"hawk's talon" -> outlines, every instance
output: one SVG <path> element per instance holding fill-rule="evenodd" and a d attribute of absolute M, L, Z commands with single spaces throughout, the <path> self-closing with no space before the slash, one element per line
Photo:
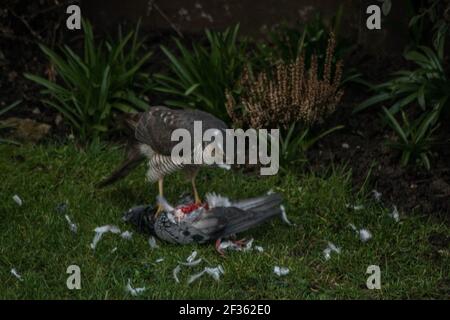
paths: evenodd
<path fill-rule="evenodd" d="M 155 217 L 158 217 L 164 210 L 163 206 L 160 204 L 158 204 L 157 207 L 157 209 L 155 213 Z"/>
<path fill-rule="evenodd" d="M 202 201 L 200 197 L 198 197 L 198 194 L 195 198 L 195 205 L 201 205 L 202 203 Z"/>

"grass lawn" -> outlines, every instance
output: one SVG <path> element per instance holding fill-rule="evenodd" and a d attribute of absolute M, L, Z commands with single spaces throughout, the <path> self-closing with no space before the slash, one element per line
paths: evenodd
<path fill-rule="evenodd" d="M 17 147 L 0 144 L 0 298 L 7 299 L 115 299 L 132 298 L 124 289 L 129 277 L 134 286 L 148 288 L 139 298 L 156 299 L 198 298 L 203 299 L 249 299 L 422 298 L 448 298 L 450 271 L 449 249 L 437 246 L 431 239 L 450 236 L 449 227 L 419 214 L 402 214 L 398 224 L 389 215 L 393 208 L 386 208 L 372 199 L 369 185 L 358 193 L 350 189 L 350 173 L 343 168 L 320 174 L 314 173 L 268 177 L 249 176 L 219 169 L 203 170 L 198 179 L 199 192 L 213 191 L 235 198 L 260 195 L 272 189 L 283 194 L 288 218 L 297 225 L 289 226 L 276 219 L 244 235 L 255 239 L 255 244 L 263 246 L 264 252 L 228 252 L 225 259 L 219 256 L 212 245 L 179 246 L 158 242 L 160 248 L 150 249 L 146 236 L 135 233 L 130 241 L 113 234 L 105 234 L 94 252 L 90 247 L 94 234 L 94 227 L 113 223 L 125 231 L 133 228 L 121 221 L 122 213 L 132 206 L 155 201 L 157 187 L 144 182 L 144 166 L 119 183 L 103 190 L 96 190 L 93 184 L 111 172 L 121 159 L 122 151 L 117 147 L 93 146 L 83 153 L 70 144 L 65 146 L 47 145 Z M 184 192 L 190 192 L 190 185 L 180 173 L 165 179 L 166 197 L 173 203 Z M 179 261 L 183 261 L 194 249 L 207 261 L 197 267 L 181 269 L 179 284 L 175 282 L 172 273 Z M 223 265 L 225 273 L 218 282 L 206 275 L 189 286 L 186 278 L 208 265 L 213 266 Z M 81 269 L 81 290 L 68 290 L 66 286 L 67 266 L 77 264 Z M 366 270 L 369 265 L 378 265 L 381 269 L 381 290 L 366 289 Z M 366 228 L 372 232 L 374 238 L 363 244 L 348 224 Z M 56 208 L 59 204 L 68 202 L 67 214 L 78 226 L 78 233 L 72 233 L 64 217 Z M 343 249 L 340 255 L 332 255 L 330 260 L 325 260 L 323 254 L 329 240 Z M 289 267 L 290 273 L 282 278 L 273 273 L 274 265 Z M 21 282 L 10 274 L 13 267 L 24 277 Z M 346 209 L 347 204 L 365 205 L 363 210 Z M 12 198 L 16 194 L 22 198 L 23 206 L 17 205 Z M 158 258 L 165 258 L 162 263 L 154 263 Z"/>

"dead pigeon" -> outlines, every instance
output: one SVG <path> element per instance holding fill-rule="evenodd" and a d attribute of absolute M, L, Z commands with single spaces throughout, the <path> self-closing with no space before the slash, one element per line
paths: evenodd
<path fill-rule="evenodd" d="M 222 238 L 226 238 L 253 228 L 273 217 L 282 215 L 281 205 L 282 197 L 275 193 L 269 195 L 237 201 L 232 201 L 225 197 L 212 194 L 206 196 L 206 203 L 200 204 L 185 204 L 173 207 L 166 202 L 164 198 L 159 198 L 159 203 L 164 209 L 162 213 L 155 215 L 156 208 L 149 206 L 143 206 L 132 208 L 125 214 L 124 219 L 134 225 L 142 232 L 149 233 L 167 242 L 179 244 L 202 243 L 216 240 L 216 249 Z"/>

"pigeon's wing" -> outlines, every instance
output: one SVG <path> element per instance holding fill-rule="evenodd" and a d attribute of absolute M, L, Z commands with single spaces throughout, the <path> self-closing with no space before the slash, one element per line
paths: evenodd
<path fill-rule="evenodd" d="M 223 130 L 227 128 L 226 124 L 212 115 L 202 111 L 197 110 L 183 109 L 178 110 L 169 108 L 162 106 L 157 106 L 142 114 L 136 126 L 135 135 L 136 139 L 142 143 L 148 144 L 154 151 L 162 155 L 170 156 L 173 148 L 180 141 L 171 141 L 171 137 L 174 130 L 179 129 L 187 129 L 193 138 L 194 134 L 194 121 L 202 121 L 202 131 L 212 128 Z"/>
<path fill-rule="evenodd" d="M 199 220 L 192 223 L 193 228 L 207 235 L 212 239 L 216 239 L 245 231 L 257 226 L 272 217 L 282 213 L 280 207 L 282 200 L 281 196 L 278 194 L 273 194 L 253 199 L 254 206 L 247 205 L 249 209 L 245 210 L 235 206 L 225 207 L 216 207 L 202 214 Z"/>

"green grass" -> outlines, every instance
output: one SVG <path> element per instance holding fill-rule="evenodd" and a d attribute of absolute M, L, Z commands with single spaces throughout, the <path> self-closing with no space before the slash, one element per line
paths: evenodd
<path fill-rule="evenodd" d="M 197 298 L 202 299 L 259 299 L 424 298 L 448 298 L 450 267 L 448 248 L 437 248 L 429 243 L 429 236 L 450 236 L 448 226 L 419 215 L 403 215 L 399 224 L 388 216 L 390 209 L 377 204 L 362 192 L 355 196 L 349 183 L 350 175 L 344 169 L 332 170 L 326 174 L 311 174 L 267 177 L 248 176 L 219 169 L 201 171 L 198 182 L 200 193 L 210 190 L 235 198 L 259 195 L 271 189 L 283 193 L 289 218 L 297 226 L 289 226 L 276 219 L 244 235 L 255 239 L 255 244 L 263 246 L 266 252 L 229 252 L 224 259 L 216 253 L 213 245 L 200 245 L 178 246 L 158 242 L 160 248 L 151 250 L 147 242 L 147 237 L 136 233 L 130 242 L 112 234 L 105 234 L 94 252 L 89 246 L 94 236 L 93 228 L 100 225 L 115 224 L 125 231 L 132 227 L 121 221 L 122 213 L 132 206 L 155 201 L 156 186 L 146 184 L 143 177 L 144 166 L 120 183 L 103 190 L 96 190 L 92 185 L 112 170 L 121 158 L 122 152 L 116 147 L 109 148 L 94 146 L 83 152 L 71 145 L 63 146 L 48 145 L 19 147 L 0 145 L 0 298 L 9 299 L 90 299 L 113 299 L 132 298 L 123 288 L 130 277 L 135 287 L 146 286 L 147 290 L 138 298 L 151 299 Z M 194 250 L 198 250 L 199 256 L 205 258 L 211 266 L 222 265 L 226 271 L 218 283 L 206 276 L 190 285 L 186 283 L 187 277 L 208 264 L 181 270 L 179 285 L 173 280 L 172 271 L 179 261 L 183 261 Z M 190 186 L 181 174 L 169 177 L 165 182 L 166 195 L 171 202 L 175 201 L 181 193 L 190 191 Z M 82 290 L 68 290 L 66 286 L 66 268 L 74 263 L 81 268 Z M 381 267 L 382 290 L 370 290 L 366 289 L 367 267 L 374 264 Z M 65 202 L 69 204 L 67 214 L 80 226 L 77 234 L 71 233 L 63 215 L 55 210 L 56 205 Z M 375 235 L 368 243 L 362 243 L 348 226 L 349 222 L 367 228 Z M 328 239 L 342 248 L 342 253 L 325 262 L 322 252 Z M 287 266 L 291 271 L 286 277 L 277 277 L 273 272 L 274 265 Z M 365 210 L 355 211 L 345 208 L 349 204 L 364 204 Z M 20 282 L 9 273 L 14 266 L 25 280 Z M 11 199 L 17 193 L 25 203 L 20 207 Z M 163 262 L 155 265 L 155 259 L 166 258 Z"/>

